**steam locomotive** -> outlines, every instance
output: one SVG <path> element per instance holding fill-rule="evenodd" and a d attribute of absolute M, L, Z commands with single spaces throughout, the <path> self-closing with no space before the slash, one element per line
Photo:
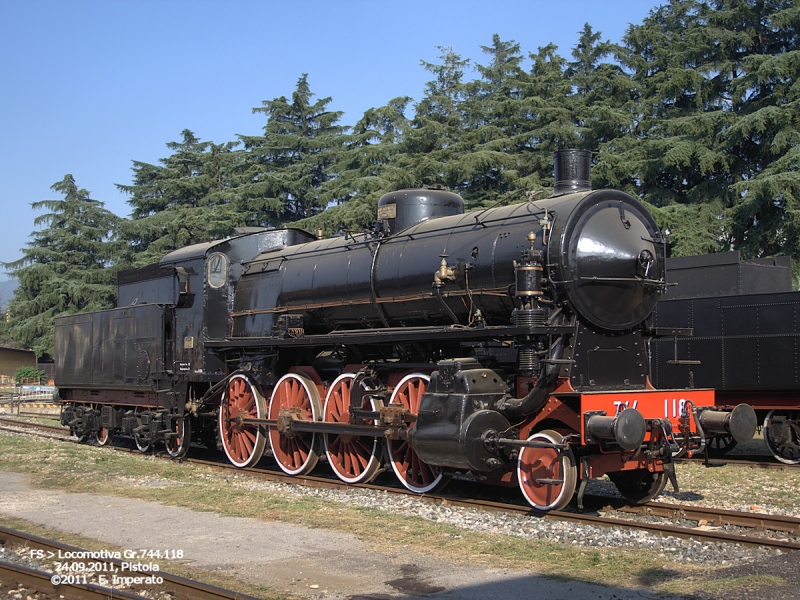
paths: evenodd
<path fill-rule="evenodd" d="M 171 456 L 184 456 L 192 440 L 220 446 L 232 464 L 243 468 L 258 463 L 268 444 L 278 467 L 291 476 L 307 473 L 323 458 L 340 479 L 349 483 L 370 482 L 387 464 L 406 488 L 422 494 L 437 489 L 453 476 L 520 488 L 531 507 L 543 511 L 565 507 L 577 492 L 580 506 L 587 480 L 607 475 L 630 502 L 645 502 L 661 492 L 669 479 L 677 489 L 672 454 L 702 450 L 708 434 L 725 433 L 740 441 L 751 438 L 756 427 L 754 411 L 744 404 L 731 411 L 715 409 L 713 390 L 655 390 L 649 382 L 648 339 L 661 333 L 648 320 L 665 286 L 665 243 L 655 221 L 639 201 L 621 191 L 589 188 L 589 152 L 573 150 L 555 154 L 556 185 L 551 198 L 465 213 L 461 197 L 443 190 L 411 189 L 385 194 L 379 201 L 376 225 L 368 232 L 317 239 L 297 229 L 246 229 L 227 239 L 190 246 L 167 254 L 155 265 L 119 273 L 117 309 L 56 319 L 56 381 L 63 406 L 61 420 L 78 436 L 107 444 L 118 432 L 132 436 L 141 451 L 163 441 Z"/>

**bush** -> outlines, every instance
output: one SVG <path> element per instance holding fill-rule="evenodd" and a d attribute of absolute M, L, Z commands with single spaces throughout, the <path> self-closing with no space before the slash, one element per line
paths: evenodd
<path fill-rule="evenodd" d="M 44 371 L 32 366 L 24 366 L 17 369 L 14 375 L 14 379 L 16 383 L 33 383 L 40 384 L 46 382 L 46 377 Z"/>

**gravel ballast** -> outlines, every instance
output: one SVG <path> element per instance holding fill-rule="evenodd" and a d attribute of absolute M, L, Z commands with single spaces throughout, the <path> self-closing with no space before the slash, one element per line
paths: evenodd
<path fill-rule="evenodd" d="M 468 530 L 596 548 L 608 548 L 643 549 L 660 553 L 666 560 L 716 566 L 751 562 L 782 554 L 777 550 L 732 544 L 702 542 L 670 536 L 664 537 L 633 529 L 620 529 L 579 524 L 500 512 L 488 512 L 467 508 L 458 508 L 422 502 L 416 499 L 380 491 L 352 488 L 343 491 L 318 488 L 299 488 L 289 485 L 247 481 L 242 483 L 246 488 L 299 497 L 313 495 L 322 499 L 418 517 Z"/>

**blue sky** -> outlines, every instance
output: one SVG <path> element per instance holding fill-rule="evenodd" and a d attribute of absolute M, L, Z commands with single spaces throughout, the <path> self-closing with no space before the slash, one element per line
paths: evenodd
<path fill-rule="evenodd" d="M 479 46 L 491 44 L 493 34 L 519 43 L 526 54 L 552 42 L 567 59 L 586 21 L 608 40 L 619 42 L 629 24 L 639 24 L 660 2 L 649 0 L 368 0 L 236 0 L 222 1 L 158 0 L 0 0 L 0 207 L 0 262 L 16 261 L 35 227 L 31 201 L 61 197 L 48 189 L 70 172 L 79 184 L 121 217 L 130 214 L 126 199 L 113 184 L 130 184 L 132 160 L 154 163 L 171 153 L 164 144 L 180 139 L 180 131 L 191 128 L 200 139 L 218 143 L 235 140 L 237 134 L 260 134 L 265 117 L 251 112 L 264 100 L 290 95 L 303 72 L 317 97 L 332 97 L 329 109 L 345 111 L 341 124 L 352 125 L 368 108 L 381 106 L 394 97 L 407 95 L 418 101 L 430 76 L 419 61 L 437 62 L 438 46 L 448 47 L 479 65 L 488 61 Z"/>

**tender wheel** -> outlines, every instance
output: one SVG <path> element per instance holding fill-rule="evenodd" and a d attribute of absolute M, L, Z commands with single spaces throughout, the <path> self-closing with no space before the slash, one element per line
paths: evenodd
<path fill-rule="evenodd" d="M 325 434 L 323 438 L 329 463 L 336 475 L 344 482 L 353 484 L 371 481 L 377 474 L 381 466 L 380 453 L 380 441 L 377 437 Z M 356 376 L 350 372 L 338 377 L 332 384 L 328 392 L 323 409 L 323 421 L 335 423 L 349 423 L 350 391 Z M 378 410 L 377 402 L 366 396 L 362 408 L 366 410 Z M 365 419 L 358 424 L 371 425 L 374 421 Z"/>
<path fill-rule="evenodd" d="M 766 416 L 763 426 L 763 435 L 766 446 L 775 458 L 779 461 L 786 464 L 800 464 L 800 411 L 786 411 L 772 410 Z"/>
<path fill-rule="evenodd" d="M 520 488 L 527 502 L 534 508 L 541 511 L 558 510 L 568 505 L 575 493 L 577 481 L 577 470 L 575 458 L 569 446 L 563 450 L 552 448 L 535 448 L 525 447 L 520 450 L 517 465 L 517 475 Z M 549 429 L 532 434 L 528 440 L 562 444 L 564 437 L 559 433 Z"/>
<path fill-rule="evenodd" d="M 134 433 L 133 436 L 135 444 L 138 450 L 142 453 L 146 453 L 150 451 L 151 445 L 150 440 L 145 436 Z M 136 414 L 143 412 L 143 409 L 136 408 L 135 411 Z M 138 418 L 137 423 L 138 425 Z"/>
<path fill-rule="evenodd" d="M 653 473 L 646 469 L 637 469 L 637 470 L 609 473 L 608 475 L 611 480 L 616 486 L 621 495 L 628 501 L 634 504 L 642 504 L 648 502 L 658 496 L 664 489 L 668 480 L 667 474 L 663 472 Z"/>
<path fill-rule="evenodd" d="M 101 428 L 96 434 L 96 441 L 99 446 L 107 446 L 111 444 L 113 440 L 113 432 L 112 432 L 106 428 Z"/>
<path fill-rule="evenodd" d="M 134 434 L 134 441 L 137 448 L 141 453 L 146 453 L 150 450 L 151 446 L 150 442 L 145 439 L 141 436 Z"/>
<path fill-rule="evenodd" d="M 172 419 L 171 429 L 178 435 L 167 438 L 165 445 L 168 453 L 172 458 L 183 458 L 188 452 L 191 442 L 192 433 L 191 420 L 188 416 L 183 418 L 176 418 Z"/>
<path fill-rule="evenodd" d="M 708 439 L 708 452 L 711 457 L 720 457 L 732 450 L 737 446 L 737 441 L 729 434 L 715 434 L 714 436 Z"/>
<path fill-rule="evenodd" d="M 266 401 L 256 385 L 244 374 L 236 374 L 230 379 L 222 397 L 219 411 L 218 424 L 223 449 L 230 463 L 239 468 L 254 466 L 262 457 L 267 439 L 257 425 L 240 424 L 235 420 L 239 417 L 263 419 L 266 412 Z"/>
<path fill-rule="evenodd" d="M 283 376 L 276 384 L 269 406 L 269 419 L 277 419 L 282 409 L 299 409 L 300 418 L 310 421 L 319 420 L 322 413 L 318 391 L 313 381 L 307 376 L 301 373 L 290 373 Z M 269 434 L 270 445 L 275 459 L 281 469 L 287 474 L 292 476 L 306 474 L 316 466 L 319 456 L 317 448 L 316 434 L 306 432 L 296 433 L 290 436 L 282 434 L 275 428 L 271 428 Z"/>
<path fill-rule="evenodd" d="M 433 467 L 422 461 L 406 440 L 389 440 L 387 446 L 389 461 L 393 470 L 402 484 L 411 491 L 417 493 L 427 493 L 440 489 L 448 482 L 448 478 L 435 471 Z M 430 380 L 428 374 L 410 374 L 403 378 L 394 389 L 389 404 L 400 404 L 414 415 L 418 414 L 421 398 Z"/>

